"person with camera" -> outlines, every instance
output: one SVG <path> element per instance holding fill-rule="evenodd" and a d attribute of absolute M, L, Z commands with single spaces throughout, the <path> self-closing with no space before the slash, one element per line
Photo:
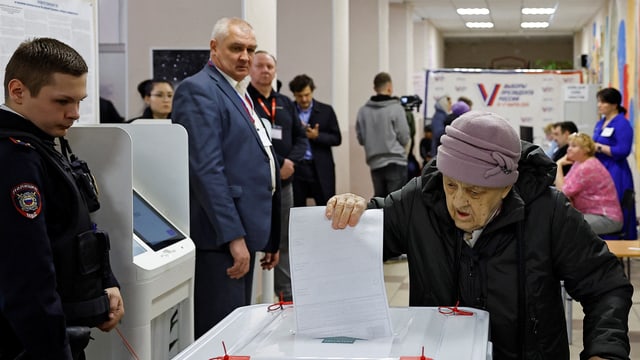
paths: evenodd
<path fill-rule="evenodd" d="M 418 112 L 423 100 L 417 95 L 407 95 L 399 97 L 402 105 L 403 105 L 410 133 L 410 144 L 408 145 L 407 166 L 407 181 L 421 174 L 422 167 L 416 158 L 413 152 L 414 150 L 414 139 L 416 134 L 414 110 Z"/>
<path fill-rule="evenodd" d="M 381 72 L 374 77 L 374 91 L 376 92 L 357 113 L 356 132 L 358 141 L 365 149 L 366 161 L 371 170 L 371 175 L 374 188 L 374 196 L 382 197 L 402 187 L 407 181 L 407 155 L 410 142 L 410 133 L 404 109 L 399 99 L 392 96 L 393 90 L 392 81 L 389 73 Z"/>
<path fill-rule="evenodd" d="M 55 39 L 38 38 L 21 43 L 7 63 L 4 82 L 4 104 L 0 105 L 0 165 L 4 170 L 0 180 L 0 191 L 3 195 L 0 201 L 0 236 L 4 248 L 0 255 L 0 359 L 40 359 L 57 360 L 84 359 L 83 351 L 90 338 L 90 327 L 95 327 L 108 332 L 117 325 L 124 313 L 123 301 L 115 278 L 109 264 L 109 237 L 92 223 L 90 213 L 99 207 L 94 180 L 84 162 L 67 153 L 70 148 L 63 137 L 79 116 L 79 104 L 87 95 L 86 87 L 88 68 L 84 60 L 74 49 Z M 60 141 L 62 153 L 55 149 L 55 137 Z"/>

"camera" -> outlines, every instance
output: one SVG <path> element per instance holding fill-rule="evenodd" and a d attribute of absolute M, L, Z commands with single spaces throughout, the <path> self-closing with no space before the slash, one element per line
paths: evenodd
<path fill-rule="evenodd" d="M 405 109 L 407 111 L 411 111 L 415 108 L 418 113 L 419 111 L 420 106 L 423 102 L 422 99 L 417 95 L 405 95 L 407 96 L 402 96 L 400 97 L 401 103 Z"/>

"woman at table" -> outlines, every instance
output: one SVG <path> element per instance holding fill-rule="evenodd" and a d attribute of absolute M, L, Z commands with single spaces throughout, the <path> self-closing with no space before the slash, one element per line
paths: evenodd
<path fill-rule="evenodd" d="M 622 212 L 613 181 L 607 170 L 595 156 L 595 144 L 588 134 L 574 133 L 569 136 L 568 153 L 556 162 L 557 166 L 555 185 L 560 190 L 569 198 L 576 209 L 583 213 L 585 219 L 595 233 L 599 235 L 617 232 L 622 229 Z M 563 174 L 563 165 L 573 164 L 567 174 Z"/>
<path fill-rule="evenodd" d="M 604 88 L 597 93 L 597 104 L 599 113 L 602 117 L 595 126 L 593 138 L 595 142 L 596 152 L 595 156 L 605 166 L 614 182 L 619 203 L 621 203 L 626 189 L 634 189 L 632 173 L 626 157 L 630 154 L 633 140 L 633 130 L 629 122 L 625 117 L 626 109 L 621 105 L 622 99 L 621 93 L 613 88 Z M 628 239 L 637 239 L 636 218 L 635 207 L 623 210 L 623 231 Z"/>

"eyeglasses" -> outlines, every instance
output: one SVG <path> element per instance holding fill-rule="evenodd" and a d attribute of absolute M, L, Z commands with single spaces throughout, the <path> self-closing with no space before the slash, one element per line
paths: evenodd
<path fill-rule="evenodd" d="M 153 97 L 165 98 L 172 99 L 173 95 L 173 93 L 153 93 L 149 95 Z"/>

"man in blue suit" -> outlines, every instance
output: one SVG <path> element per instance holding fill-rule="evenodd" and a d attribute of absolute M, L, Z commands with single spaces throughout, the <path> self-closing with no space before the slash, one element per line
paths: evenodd
<path fill-rule="evenodd" d="M 189 136 L 190 196 L 190 235 L 196 246 L 195 293 L 194 300 L 195 336 L 199 337 L 236 308 L 250 303 L 254 257 L 256 251 L 265 251 L 265 256 L 261 259 L 262 269 L 272 269 L 278 262 L 279 231 L 279 168 L 267 128 L 255 113 L 254 106 L 246 91 L 249 81 L 249 69 L 257 46 L 254 32 L 250 24 L 239 18 L 222 18 L 214 26 L 210 43 L 210 61 L 200 72 L 184 80 L 176 90 L 173 105 L 173 121 L 185 127 Z"/>

